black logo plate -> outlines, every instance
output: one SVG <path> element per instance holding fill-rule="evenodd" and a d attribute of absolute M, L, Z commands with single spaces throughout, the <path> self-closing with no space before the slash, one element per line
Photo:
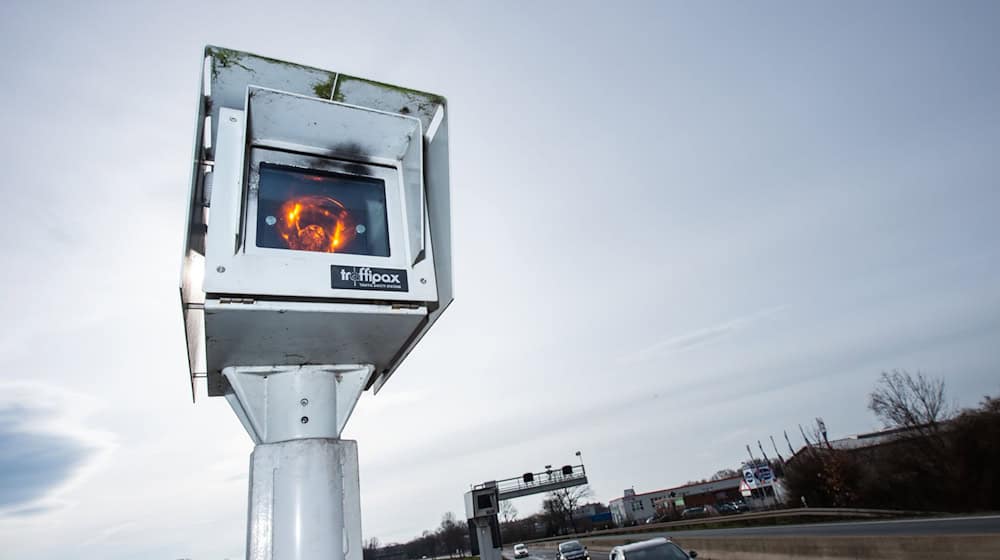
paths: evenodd
<path fill-rule="evenodd" d="M 332 288 L 337 289 L 371 290 L 384 291 L 393 291 L 408 292 L 407 270 L 367 267 L 348 267 L 336 265 L 331 265 Z"/>

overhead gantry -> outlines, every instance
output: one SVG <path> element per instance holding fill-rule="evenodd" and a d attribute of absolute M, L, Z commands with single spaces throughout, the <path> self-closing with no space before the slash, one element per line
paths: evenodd
<path fill-rule="evenodd" d="M 586 471 L 581 458 L 581 465 L 566 465 L 557 469 L 548 466 L 541 472 L 528 472 L 518 477 L 489 481 L 473 486 L 465 495 L 466 513 L 470 529 L 470 541 L 473 556 L 478 554 L 482 560 L 500 560 L 502 543 L 497 516 L 500 502 L 506 500 L 532 495 L 546 493 L 566 488 L 584 485 L 588 483 Z"/>

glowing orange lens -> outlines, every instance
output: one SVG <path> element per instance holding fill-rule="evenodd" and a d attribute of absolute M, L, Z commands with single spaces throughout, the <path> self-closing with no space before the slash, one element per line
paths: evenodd
<path fill-rule="evenodd" d="M 334 253 L 340 251 L 354 239 L 356 225 L 343 204 L 331 197 L 319 195 L 306 195 L 293 198 L 282 204 L 279 214 L 280 218 L 277 225 L 278 233 L 290 249 Z"/>

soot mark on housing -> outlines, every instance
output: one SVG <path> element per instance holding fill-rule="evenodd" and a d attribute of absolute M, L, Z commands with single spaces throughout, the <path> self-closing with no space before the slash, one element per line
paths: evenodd
<path fill-rule="evenodd" d="M 316 158 L 316 162 L 321 168 L 333 171 L 337 171 L 343 169 L 350 173 L 360 175 L 370 175 L 372 172 L 370 166 L 362 163 L 343 160 L 325 160 L 321 158 Z M 345 157 L 356 157 L 363 158 L 367 157 L 367 152 L 360 143 L 353 142 L 343 142 L 330 147 L 331 152 L 337 155 Z"/>

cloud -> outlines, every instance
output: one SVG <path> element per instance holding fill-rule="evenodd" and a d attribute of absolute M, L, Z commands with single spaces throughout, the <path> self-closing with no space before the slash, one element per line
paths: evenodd
<path fill-rule="evenodd" d="M 3 511 L 3 516 L 9 517 L 30 517 L 47 513 L 59 509 L 64 504 L 56 503 L 50 503 L 46 504 L 33 505 L 22 508 Z"/>
<path fill-rule="evenodd" d="M 41 434 L 17 431 L 0 425 L 0 472 L 4 473 L 5 483 L 0 489 L 0 508 L 24 506 L 46 495 L 50 489 L 61 484 L 71 477 L 76 470 L 86 463 L 87 458 L 96 450 L 72 438 L 56 434 Z"/>
<path fill-rule="evenodd" d="M 0 516 L 25 517 L 47 513 L 66 505 L 56 497 L 91 472 L 113 447 L 113 438 L 108 434 L 85 428 L 85 419 L 96 403 L 82 395 L 72 394 L 46 385 L 17 383 L 0 386 L 0 472 L 4 473 L 4 483 L 0 488 Z"/>
<path fill-rule="evenodd" d="M 729 320 L 722 323 L 665 339 L 637 351 L 623 358 L 626 363 L 638 363 L 657 355 L 683 351 L 692 348 L 709 344 L 747 327 L 753 323 L 787 309 L 788 305 L 781 305 Z"/>
<path fill-rule="evenodd" d="M 91 546 L 103 543 L 113 539 L 120 534 L 128 532 L 136 528 L 137 524 L 131 521 L 111 526 L 100 531 L 91 538 L 80 544 L 83 546 Z"/>

